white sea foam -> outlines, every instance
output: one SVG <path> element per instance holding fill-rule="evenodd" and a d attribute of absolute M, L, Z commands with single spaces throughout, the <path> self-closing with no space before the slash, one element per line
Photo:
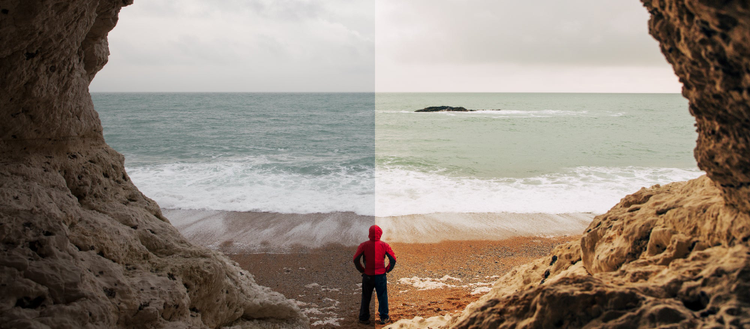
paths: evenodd
<path fill-rule="evenodd" d="M 582 116 L 590 114 L 588 111 L 553 110 L 546 109 L 548 110 L 526 110 L 522 111 L 518 110 L 503 110 L 499 111 L 487 110 L 481 110 L 474 112 L 467 112 L 473 114 L 491 114 L 496 116 L 515 117 L 548 117 L 571 116 Z"/>
<path fill-rule="evenodd" d="M 128 168 L 129 174 L 133 181 L 145 194 L 154 199 L 165 209 L 179 209 L 270 212 L 307 214 L 312 213 L 343 212 L 349 211 L 364 215 L 372 215 L 374 211 L 374 181 L 372 171 L 351 171 L 344 168 L 325 175 L 304 174 L 258 169 L 256 165 L 239 161 L 224 161 L 226 162 L 169 164 Z"/>
<path fill-rule="evenodd" d="M 456 284 L 446 283 L 448 280 L 452 280 L 454 283 L 463 281 L 460 279 L 446 275 L 441 278 L 437 279 L 426 277 L 419 277 L 415 276 L 410 278 L 401 278 L 398 282 L 405 285 L 411 285 L 419 290 L 423 290 L 438 289 L 456 287 Z"/>
<path fill-rule="evenodd" d="M 391 114 L 412 114 L 424 116 L 425 115 L 441 115 L 454 117 L 457 116 L 476 116 L 487 117 L 496 119 L 531 118 L 569 117 L 620 117 L 626 114 L 625 112 L 601 111 L 596 111 L 592 112 L 585 110 L 557 110 L 545 109 L 543 110 L 476 110 L 468 112 L 453 112 L 449 111 L 441 112 L 421 113 L 409 110 L 384 110 L 378 111 L 378 113 Z"/>
<path fill-rule="evenodd" d="M 438 213 L 548 213 L 552 214 L 585 212 L 604 213 L 624 196 L 644 187 L 695 178 L 703 173 L 699 171 L 670 168 L 619 167 L 578 167 L 562 172 L 526 178 L 505 178 L 483 179 L 472 177 L 452 177 L 439 172 L 427 173 L 396 167 L 378 168 L 374 173 L 342 170 L 323 175 L 307 175 L 257 169 L 251 165 L 235 162 L 217 162 L 193 164 L 173 164 L 128 168 L 131 178 L 144 193 L 158 202 L 163 208 L 178 209 L 269 212 L 307 214 L 313 213 L 354 212 L 361 215 L 392 216 Z"/>
<path fill-rule="evenodd" d="M 398 113 L 402 114 L 429 115 L 440 115 L 455 116 L 459 115 L 464 116 L 490 116 L 498 118 L 503 117 L 507 117 L 522 118 L 526 117 L 530 118 L 543 117 L 558 117 L 581 116 L 620 116 L 624 114 L 623 112 L 615 113 L 607 111 L 594 113 L 584 110 L 572 111 L 574 110 L 553 110 L 549 109 L 539 110 L 484 110 L 480 109 L 467 112 L 449 111 L 423 113 L 406 110 L 383 110 L 377 112 L 392 114 Z"/>
<path fill-rule="evenodd" d="M 376 216 L 397 216 L 415 214 L 441 213 L 500 212 L 523 213 L 571 213 L 584 212 L 603 213 L 613 206 L 623 197 L 643 187 L 696 178 L 703 173 L 699 171 L 669 168 L 616 167 L 577 167 L 564 172 L 527 178 L 507 178 L 485 179 L 447 176 L 436 173 L 424 173 L 395 168 L 376 170 Z"/>
<path fill-rule="evenodd" d="M 485 294 L 491 291 L 491 288 L 489 287 L 478 287 L 473 290 L 472 289 L 471 295 L 481 294 Z"/>
<path fill-rule="evenodd" d="M 326 318 L 323 320 L 319 320 L 312 323 L 311 326 L 340 326 L 339 320 L 340 321 L 344 320 L 343 318 L 329 317 L 331 318 Z"/>

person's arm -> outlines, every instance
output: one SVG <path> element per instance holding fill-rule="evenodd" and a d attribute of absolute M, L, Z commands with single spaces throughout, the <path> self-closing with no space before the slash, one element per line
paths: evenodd
<path fill-rule="evenodd" d="M 388 257 L 389 261 L 389 265 L 386 269 L 386 273 L 388 273 L 393 270 L 396 264 L 396 259 L 395 254 L 388 244 L 386 244 L 386 256 Z"/>
<path fill-rule="evenodd" d="M 365 269 L 362 265 L 360 261 L 360 260 L 365 261 L 363 252 L 354 259 L 354 262 L 355 266 L 360 273 L 364 273 Z"/>
<path fill-rule="evenodd" d="M 389 265 L 386 269 L 386 273 L 388 273 L 391 271 L 392 271 L 396 264 L 396 260 L 394 256 L 393 257 L 390 253 L 386 253 L 387 258 L 388 256 L 389 261 Z"/>
<path fill-rule="evenodd" d="M 360 273 L 364 273 L 365 270 L 361 263 L 364 259 L 364 251 L 362 247 L 362 245 L 360 245 L 357 250 L 353 258 L 353 263 L 354 261 L 355 266 Z"/>

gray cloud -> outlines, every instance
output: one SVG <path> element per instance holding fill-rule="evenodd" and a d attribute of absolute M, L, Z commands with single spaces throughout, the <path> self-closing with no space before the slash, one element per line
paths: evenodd
<path fill-rule="evenodd" d="M 256 0 L 186 0 L 182 1 L 153 0 L 138 2 L 122 10 L 118 25 L 110 34 L 110 62 L 92 83 L 91 91 L 372 91 L 374 87 L 374 13 L 371 0 L 335 0 L 315 1 L 293 0 L 272 1 Z"/>
<path fill-rule="evenodd" d="M 647 34 L 648 13 L 637 0 L 586 1 L 582 0 L 547 0 L 525 1 L 493 0 L 409 0 L 379 0 L 376 15 L 376 90 L 380 92 L 392 91 L 443 92 L 680 92 L 680 86 L 669 65 L 660 53 L 657 42 Z"/>
<path fill-rule="evenodd" d="M 118 25 L 110 34 L 110 62 L 92 83 L 91 91 L 509 91 L 679 91 L 679 85 L 653 39 L 647 33 L 647 13 L 637 0 L 609 0 L 605 1 L 561 0 L 515 1 L 499 0 L 361 0 L 139 0 L 122 10 Z"/>
<path fill-rule="evenodd" d="M 647 26 L 648 14 L 638 1 L 626 0 L 596 1 L 573 0 L 519 1 L 477 0 L 459 1 L 438 1 L 420 0 L 404 1 L 384 0 L 384 8 L 378 15 L 379 31 L 384 33 L 383 38 L 379 38 L 379 50 L 385 51 L 392 60 L 405 62 L 534 64 L 557 65 L 661 66 L 666 62 L 659 52 L 657 43 L 648 35 Z"/>

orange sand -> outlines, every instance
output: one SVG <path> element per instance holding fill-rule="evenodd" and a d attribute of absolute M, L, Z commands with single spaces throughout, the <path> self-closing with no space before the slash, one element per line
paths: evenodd
<path fill-rule="evenodd" d="M 396 268 L 388 276 L 389 305 L 391 320 L 396 321 L 404 318 L 423 317 L 459 313 L 468 304 L 478 299 L 483 293 L 471 294 L 490 287 L 495 280 L 513 267 L 547 255 L 555 245 L 580 238 L 580 236 L 568 236 L 556 238 L 520 237 L 497 241 L 448 241 L 428 244 L 408 243 L 391 243 L 398 260 Z M 254 275 L 257 282 L 298 301 L 301 307 L 310 318 L 314 328 L 339 328 L 368 327 L 357 323 L 361 290 L 357 284 L 361 282 L 361 277 L 352 264 L 351 258 L 357 247 L 331 246 L 313 249 L 301 249 L 286 254 L 252 253 L 229 254 L 229 256 Z M 434 289 L 421 289 L 414 286 L 414 282 L 427 284 L 442 286 Z M 377 320 L 377 303 L 374 294 L 371 309 L 372 318 Z M 378 328 L 383 326 L 369 325 Z"/>

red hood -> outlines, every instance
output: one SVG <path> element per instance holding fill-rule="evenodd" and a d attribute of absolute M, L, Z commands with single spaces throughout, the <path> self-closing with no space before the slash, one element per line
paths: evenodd
<path fill-rule="evenodd" d="M 379 241 L 382 235 L 382 230 L 379 226 L 375 225 L 372 225 L 369 229 L 369 234 L 368 236 L 370 241 Z"/>

